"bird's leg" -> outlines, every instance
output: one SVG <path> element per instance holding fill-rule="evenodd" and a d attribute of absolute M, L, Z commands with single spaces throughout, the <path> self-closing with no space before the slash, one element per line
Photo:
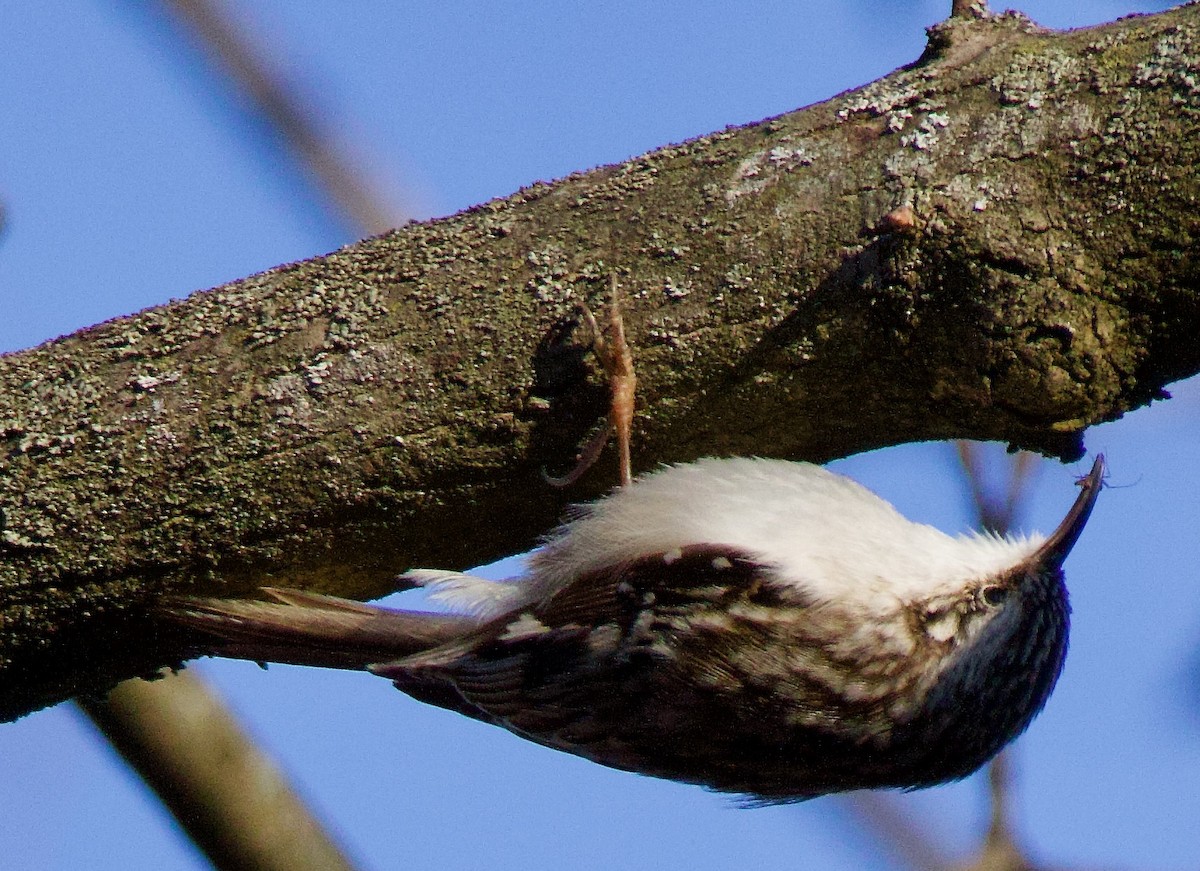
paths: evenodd
<path fill-rule="evenodd" d="M 586 305 L 582 306 L 583 316 L 592 334 L 592 349 L 604 370 L 609 384 L 610 400 L 607 424 L 583 448 L 574 467 L 565 475 L 557 478 L 546 476 L 547 482 L 557 487 L 567 486 L 578 480 L 597 460 L 610 435 L 615 431 L 618 443 L 621 485 L 626 486 L 632 483 L 630 448 L 630 434 L 635 405 L 636 380 L 631 351 L 626 341 L 620 303 L 619 287 L 615 274 L 612 278 L 611 298 L 609 308 L 609 338 L 605 337 L 591 311 Z"/>
<path fill-rule="evenodd" d="M 615 274 L 612 278 L 612 287 L 609 311 L 611 339 L 597 351 L 609 380 L 610 396 L 609 425 L 616 434 L 619 452 L 620 479 L 622 486 L 629 486 L 632 482 L 630 447 L 632 421 L 635 408 L 636 378 L 631 351 L 626 340 L 620 301 L 619 287 Z"/>

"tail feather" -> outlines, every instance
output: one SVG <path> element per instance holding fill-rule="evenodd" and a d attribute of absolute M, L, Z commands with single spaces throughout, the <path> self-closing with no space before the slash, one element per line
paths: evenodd
<path fill-rule="evenodd" d="M 181 597 L 171 599 L 158 611 L 163 617 L 210 637 L 215 641 L 202 649 L 207 653 L 262 662 L 274 662 L 347 669 L 361 669 L 372 664 L 389 662 L 457 639 L 481 626 L 481 619 L 467 616 L 390 609 L 339 598 L 295 590 L 270 588 L 263 590 L 277 601 Z"/>

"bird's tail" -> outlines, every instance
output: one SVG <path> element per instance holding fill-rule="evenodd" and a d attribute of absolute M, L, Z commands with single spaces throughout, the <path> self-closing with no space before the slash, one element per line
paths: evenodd
<path fill-rule="evenodd" d="M 460 638 L 482 625 L 480 618 L 384 608 L 341 598 L 288 589 L 266 588 L 262 590 L 275 601 L 181 597 L 171 599 L 158 609 L 161 617 L 197 632 L 197 652 L 261 662 L 274 662 L 358 670 L 372 664 L 389 662 Z"/>

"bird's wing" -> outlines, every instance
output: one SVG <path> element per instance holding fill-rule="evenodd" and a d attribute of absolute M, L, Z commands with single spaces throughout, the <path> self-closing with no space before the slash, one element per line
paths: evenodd
<path fill-rule="evenodd" d="M 452 684 L 466 701 L 511 728 L 541 741 L 548 730 L 565 729 L 590 715 L 597 704 L 621 704 L 621 699 L 637 693 L 642 672 L 670 651 L 672 619 L 687 619 L 688 614 L 725 609 L 732 600 L 752 598 L 760 593 L 758 565 L 740 551 L 717 545 L 698 545 L 667 553 L 648 556 L 581 577 L 540 604 L 494 620 L 476 632 L 442 646 L 395 661 L 371 666 L 371 671 L 394 680 L 401 690 L 439 680 Z"/>
<path fill-rule="evenodd" d="M 550 626 L 571 625 L 593 627 L 615 622 L 622 625 L 650 606 L 662 614 L 703 605 L 724 605 L 759 593 L 760 564 L 738 549 L 716 544 L 697 544 L 664 553 L 650 555 L 583 576 L 554 595 L 533 610 L 534 615 Z"/>

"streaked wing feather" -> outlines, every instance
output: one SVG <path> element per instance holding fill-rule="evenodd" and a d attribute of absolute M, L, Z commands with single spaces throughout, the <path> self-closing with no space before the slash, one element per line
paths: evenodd
<path fill-rule="evenodd" d="M 574 728 L 583 718 L 589 718 L 597 705 L 623 705 L 629 694 L 638 692 L 639 676 L 653 661 L 636 635 L 638 616 L 653 602 L 656 608 L 679 610 L 710 607 L 734 597 L 754 595 L 758 565 L 738 550 L 720 546 L 699 545 L 671 554 L 656 554 L 582 577 L 538 606 L 491 621 L 475 634 L 400 660 L 370 667 L 373 672 L 393 679 L 402 690 L 408 682 L 441 678 L 455 687 L 468 705 L 474 706 L 513 729 L 543 743 L 555 743 L 546 733 Z M 610 627 L 611 650 L 599 645 L 592 631 Z"/>

